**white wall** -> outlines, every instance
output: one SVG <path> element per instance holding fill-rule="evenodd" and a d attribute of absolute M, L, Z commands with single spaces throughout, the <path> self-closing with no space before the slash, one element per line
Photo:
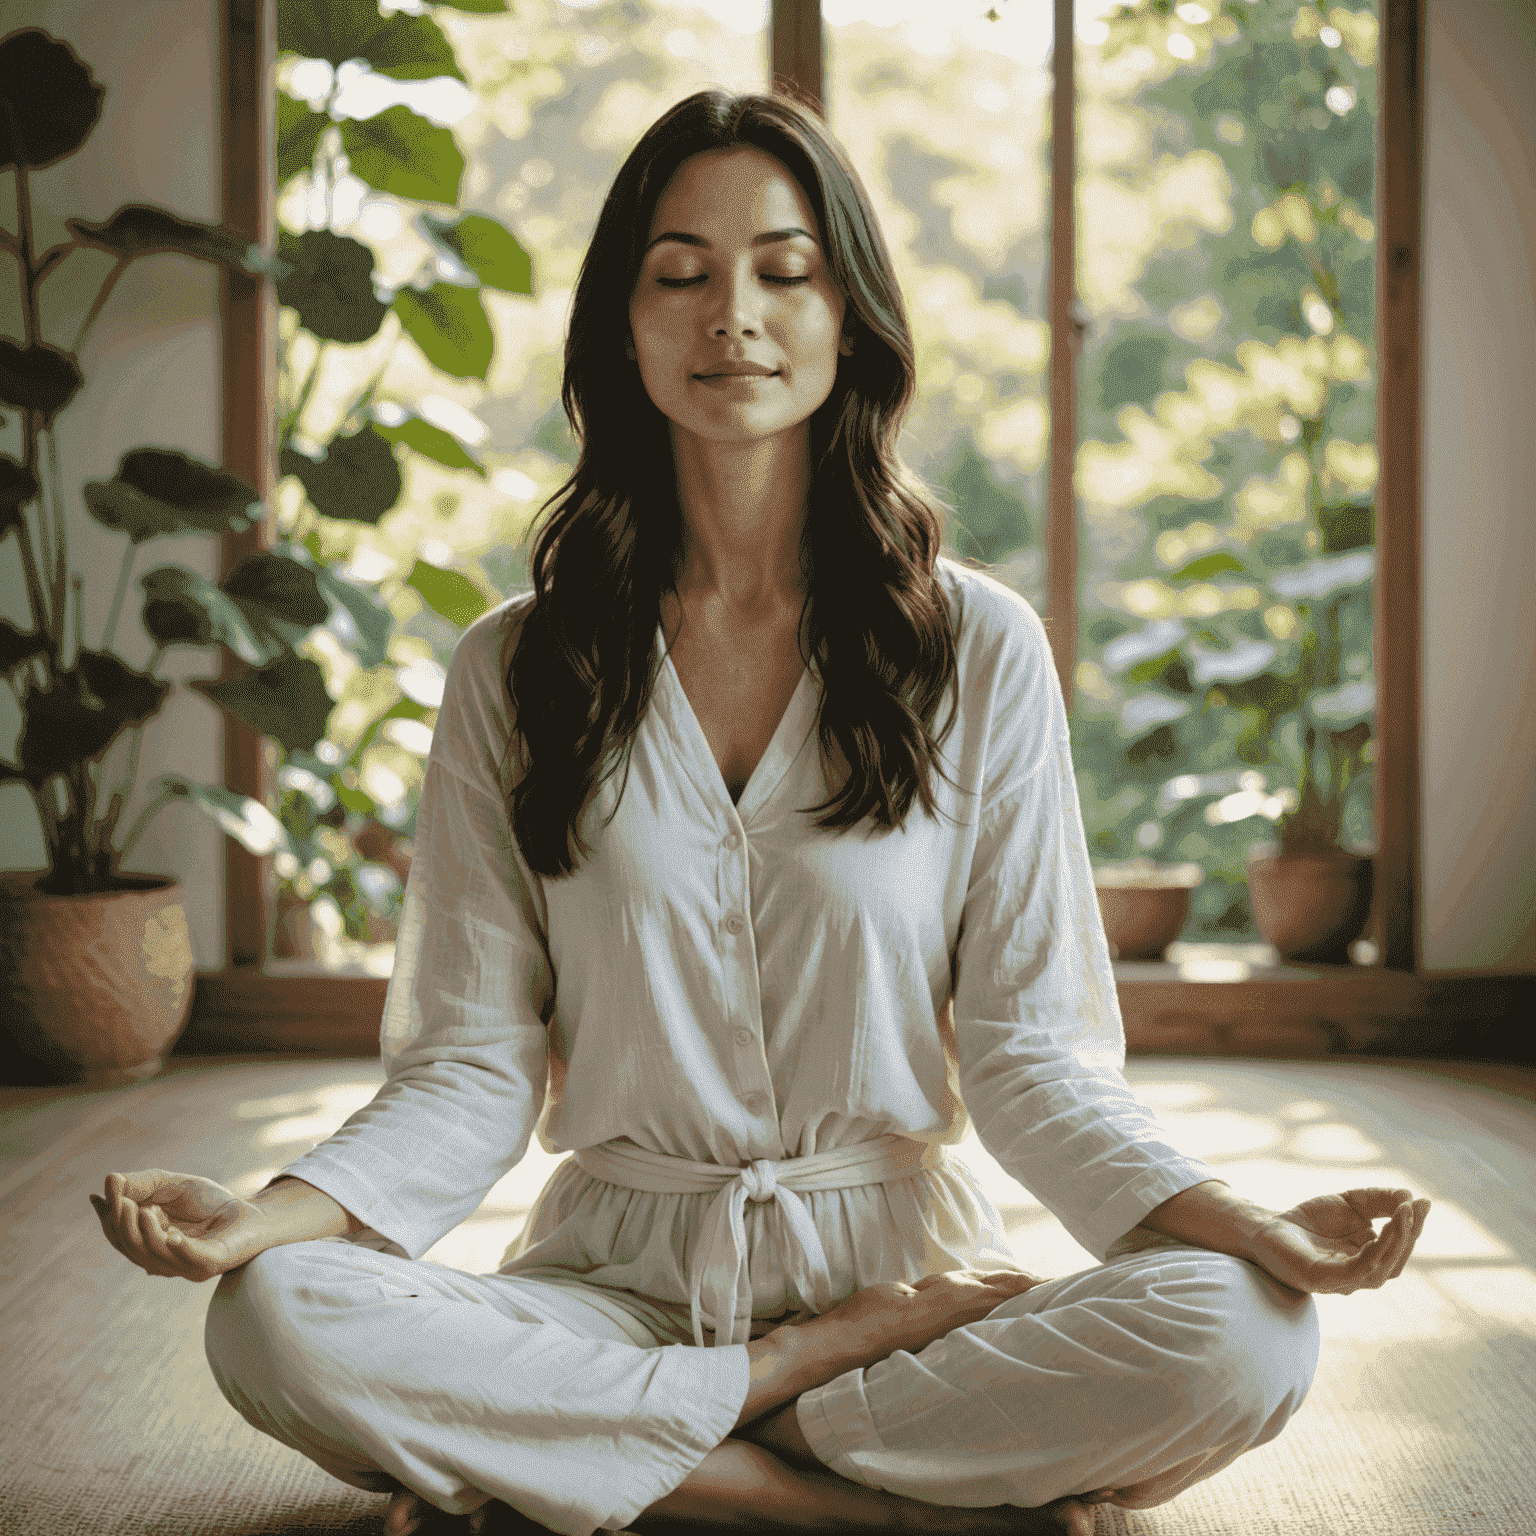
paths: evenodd
<path fill-rule="evenodd" d="M 195 219 L 216 220 L 219 213 L 218 0 L 137 0 L 129 10 L 97 0 L 5 0 L 2 32 L 34 25 L 70 43 L 107 91 L 98 127 L 78 154 L 32 177 L 37 242 L 42 249 L 65 237 L 64 216 L 103 220 L 125 202 L 153 202 Z M 87 340 L 81 361 L 88 385 L 58 419 L 62 477 L 67 502 L 69 567 L 84 576 L 84 643 L 99 648 L 127 540 L 87 516 L 78 493 L 83 480 L 111 475 L 124 451 L 141 446 L 176 447 L 215 463 L 220 457 L 221 393 L 217 276 L 212 268 L 180 256 L 156 255 L 131 264 Z M 175 803 L 160 813 L 137 843 L 124 869 L 178 874 L 182 879 L 196 962 L 204 970 L 224 965 L 223 834 L 194 807 Z M 205 784 L 221 781 L 221 716 L 211 704 L 180 686 L 145 732 L 135 791 L 120 822 L 119 845 L 159 774 L 173 770 Z M 111 648 L 132 666 L 146 666 L 153 647 L 140 622 L 138 577 L 162 564 L 179 564 L 216 578 L 219 546 L 209 537 L 153 540 L 139 549 Z M 68 347 L 111 259 L 99 252 L 77 252 L 42 285 L 45 339 Z M 45 849 L 27 787 L 0 785 L 0 868 L 41 868 Z M 19 557 L 10 538 L 0 548 L 0 613 L 24 629 L 31 621 Z M 173 648 L 157 673 L 168 680 L 216 676 L 219 654 L 209 649 Z M 0 335 L 23 336 L 15 263 L 0 252 Z M 0 687 L 0 753 L 12 759 L 21 716 L 10 689 Z M 0 223 L 15 230 L 14 173 L 0 173 Z M 121 782 L 129 756 L 121 741 L 108 756 L 109 784 Z M 0 428 L 0 450 L 20 453 L 19 423 Z"/>
<path fill-rule="evenodd" d="M 1425 969 L 1536 969 L 1536 4 L 1531 0 L 1429 0 L 1427 50 L 1425 305 L 1422 747 L 1423 790 L 1421 962 Z"/>

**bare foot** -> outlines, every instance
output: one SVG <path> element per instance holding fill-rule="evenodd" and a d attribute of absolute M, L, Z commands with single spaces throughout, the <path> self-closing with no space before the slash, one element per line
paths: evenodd
<path fill-rule="evenodd" d="M 489 1536 L 493 1528 L 491 1522 L 496 1500 L 468 1514 L 456 1515 L 447 1513 L 406 1489 L 392 1495 L 385 1519 L 382 1536 Z"/>

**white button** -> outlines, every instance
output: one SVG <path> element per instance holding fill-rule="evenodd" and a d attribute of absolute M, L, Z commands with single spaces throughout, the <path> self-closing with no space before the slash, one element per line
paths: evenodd
<path fill-rule="evenodd" d="M 734 850 L 739 844 L 740 840 L 739 835 L 733 832 L 724 839 L 724 846 L 728 849 Z"/>
<path fill-rule="evenodd" d="M 740 1028 L 736 1033 L 736 1039 L 738 1044 L 745 1046 L 751 1043 L 753 1037 L 751 1031 L 745 1028 Z"/>
<path fill-rule="evenodd" d="M 733 915 L 727 919 L 725 925 L 728 931 L 733 934 L 739 934 L 743 927 L 743 921 L 738 917 Z"/>
<path fill-rule="evenodd" d="M 745 1101 L 745 1106 L 751 1111 L 755 1113 L 762 1109 L 764 1101 L 761 1095 L 755 1093 L 748 1096 Z"/>

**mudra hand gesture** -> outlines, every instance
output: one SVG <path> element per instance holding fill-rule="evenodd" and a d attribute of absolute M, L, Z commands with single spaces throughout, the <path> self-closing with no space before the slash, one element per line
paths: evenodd
<path fill-rule="evenodd" d="M 1110 1248 L 1110 1258 L 1171 1243 L 1190 1243 L 1246 1258 L 1292 1289 L 1308 1293 L 1341 1293 L 1377 1288 L 1402 1272 L 1420 1234 L 1431 1202 L 1405 1189 L 1366 1187 L 1308 1199 L 1283 1212 L 1271 1211 L 1236 1196 L 1223 1184 L 1213 1180 L 1186 1191 L 1163 1204 Z M 1387 1218 L 1379 1233 L 1373 1222 Z"/>

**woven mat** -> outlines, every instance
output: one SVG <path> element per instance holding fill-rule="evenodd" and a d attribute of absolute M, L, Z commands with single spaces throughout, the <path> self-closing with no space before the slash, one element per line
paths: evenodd
<path fill-rule="evenodd" d="M 1281 1437 L 1155 1511 L 1099 1511 L 1099 1536 L 1534 1536 L 1536 1518 L 1536 1115 L 1511 1098 L 1364 1065 L 1133 1061 L 1129 1074 L 1184 1146 L 1212 1157 L 1236 1186 L 1265 1199 L 1265 1177 L 1301 1178 L 1310 1155 L 1317 1186 L 1404 1181 L 1436 1198 L 1439 1221 L 1402 1277 L 1383 1291 L 1319 1299 L 1325 1345 L 1319 1377 L 1307 1402 Z M 248 1106 L 286 1105 L 302 1120 L 304 1096 L 363 1092 L 378 1076 L 372 1063 L 272 1062 L 191 1070 L 54 1111 L 57 1135 L 29 1109 L 6 1111 L 10 1162 L 0 1165 L 3 1404 L 0 1410 L 0 1533 L 37 1536 L 374 1536 L 385 1497 L 353 1490 L 245 1425 L 223 1400 L 205 1367 L 200 1336 L 210 1288 L 148 1278 L 105 1248 L 85 1197 L 110 1167 L 189 1166 L 241 1187 L 290 1155 Z M 1292 1127 L 1285 1142 L 1257 1142 L 1264 1123 Z"/>

